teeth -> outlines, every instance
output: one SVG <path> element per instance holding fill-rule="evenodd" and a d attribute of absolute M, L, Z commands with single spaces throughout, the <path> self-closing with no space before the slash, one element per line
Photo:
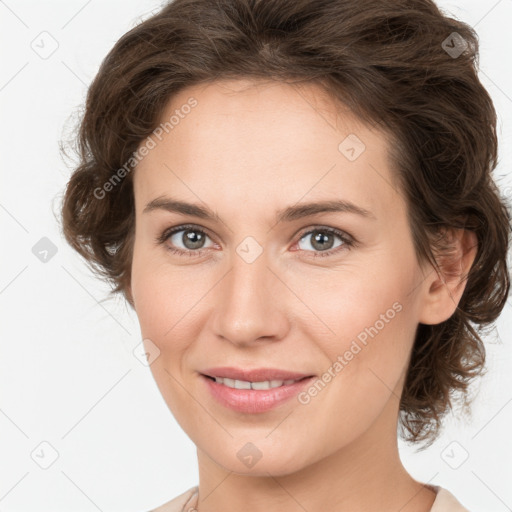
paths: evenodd
<path fill-rule="evenodd" d="M 228 387 L 236 389 L 247 389 L 264 390 L 279 387 L 283 385 L 289 385 L 297 381 L 292 379 L 288 380 L 278 380 L 264 381 L 254 382 L 225 378 L 215 377 L 215 381 Z"/>

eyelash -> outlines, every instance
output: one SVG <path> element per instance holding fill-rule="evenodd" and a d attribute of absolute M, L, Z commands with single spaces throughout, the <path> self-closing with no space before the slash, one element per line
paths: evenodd
<path fill-rule="evenodd" d="M 337 229 L 323 226 L 317 226 L 299 235 L 299 241 L 316 231 L 332 234 L 338 236 L 344 244 L 332 249 L 325 251 L 305 251 L 308 252 L 313 252 L 313 258 L 330 256 L 344 250 L 348 250 L 356 245 L 356 241 L 351 237 L 345 233 Z M 165 245 L 168 239 L 174 234 L 181 231 L 191 230 L 202 234 L 210 238 L 208 234 L 204 230 L 192 225 L 180 225 L 163 231 L 156 239 L 157 244 Z M 166 249 L 172 253 L 184 256 L 197 257 L 201 256 L 207 249 L 189 250 L 183 250 L 172 247 L 166 246 Z"/>

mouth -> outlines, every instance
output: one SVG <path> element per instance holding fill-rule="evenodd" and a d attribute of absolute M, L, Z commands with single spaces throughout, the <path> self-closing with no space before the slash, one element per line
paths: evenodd
<path fill-rule="evenodd" d="M 283 405 L 305 388 L 314 379 L 315 375 L 300 374 L 286 371 L 269 369 L 243 370 L 230 368 L 209 370 L 200 374 L 201 379 L 205 384 L 210 396 L 214 398 L 217 402 L 225 407 L 238 412 L 253 414 L 266 412 Z"/>
<path fill-rule="evenodd" d="M 288 386 L 312 377 L 313 376 L 307 376 L 297 379 L 288 379 L 284 380 L 278 379 L 255 381 L 242 380 L 219 377 L 213 377 L 209 375 L 201 374 L 212 381 L 230 388 L 233 389 L 239 389 L 265 390 L 272 389 L 284 386 Z"/>
<path fill-rule="evenodd" d="M 201 373 L 206 376 L 214 379 L 218 378 L 251 382 L 282 381 L 299 380 L 313 375 L 305 373 L 281 369 L 260 367 L 251 369 L 240 367 L 217 367 L 205 369 Z"/>

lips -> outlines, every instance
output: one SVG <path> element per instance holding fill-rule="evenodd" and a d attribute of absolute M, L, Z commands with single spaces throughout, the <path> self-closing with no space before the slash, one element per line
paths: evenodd
<path fill-rule="evenodd" d="M 315 376 L 311 374 L 275 368 L 256 368 L 252 369 L 232 367 L 217 367 L 206 369 L 200 372 L 201 378 L 210 394 L 218 403 L 237 412 L 253 414 L 267 412 L 288 402 L 313 380 Z"/>
<path fill-rule="evenodd" d="M 232 367 L 229 371 L 217 369 L 215 371 L 207 370 L 209 373 L 238 376 L 243 376 L 243 379 L 237 379 L 201 374 L 200 380 L 206 385 L 206 389 L 209 393 L 219 404 L 236 412 L 250 414 L 264 413 L 283 405 L 292 404 L 291 399 L 300 393 L 315 377 L 306 375 L 301 373 L 270 369 L 258 369 L 251 371 L 243 371 L 238 368 L 235 372 Z M 289 379 L 283 380 L 283 377 L 299 377 L 299 380 Z M 276 376 L 280 375 L 281 379 L 272 379 Z M 261 379 L 247 381 L 246 379 Z"/>
<path fill-rule="evenodd" d="M 243 381 L 256 382 L 279 380 L 285 381 L 290 380 L 299 380 L 313 376 L 312 374 L 302 373 L 280 369 L 268 368 L 263 368 L 247 369 L 232 367 L 216 367 L 214 368 L 209 368 L 201 372 L 205 376 L 215 379 L 215 377 L 224 378 Z"/>

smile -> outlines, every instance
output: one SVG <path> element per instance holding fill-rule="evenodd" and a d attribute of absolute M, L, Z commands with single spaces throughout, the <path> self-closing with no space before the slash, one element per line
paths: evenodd
<path fill-rule="evenodd" d="M 253 414 L 266 412 L 285 404 L 287 402 L 292 404 L 291 399 L 301 392 L 314 378 L 314 376 L 304 377 L 299 379 L 252 381 L 233 379 L 222 377 L 212 377 L 201 373 L 201 379 L 207 385 L 205 392 L 219 404 L 229 409 L 242 413 L 248 413 Z"/>
<path fill-rule="evenodd" d="M 265 390 L 278 387 L 290 385 L 302 379 L 276 380 L 271 380 L 251 382 L 252 381 L 239 380 L 219 377 L 215 377 L 215 382 L 234 389 L 242 389 Z"/>

